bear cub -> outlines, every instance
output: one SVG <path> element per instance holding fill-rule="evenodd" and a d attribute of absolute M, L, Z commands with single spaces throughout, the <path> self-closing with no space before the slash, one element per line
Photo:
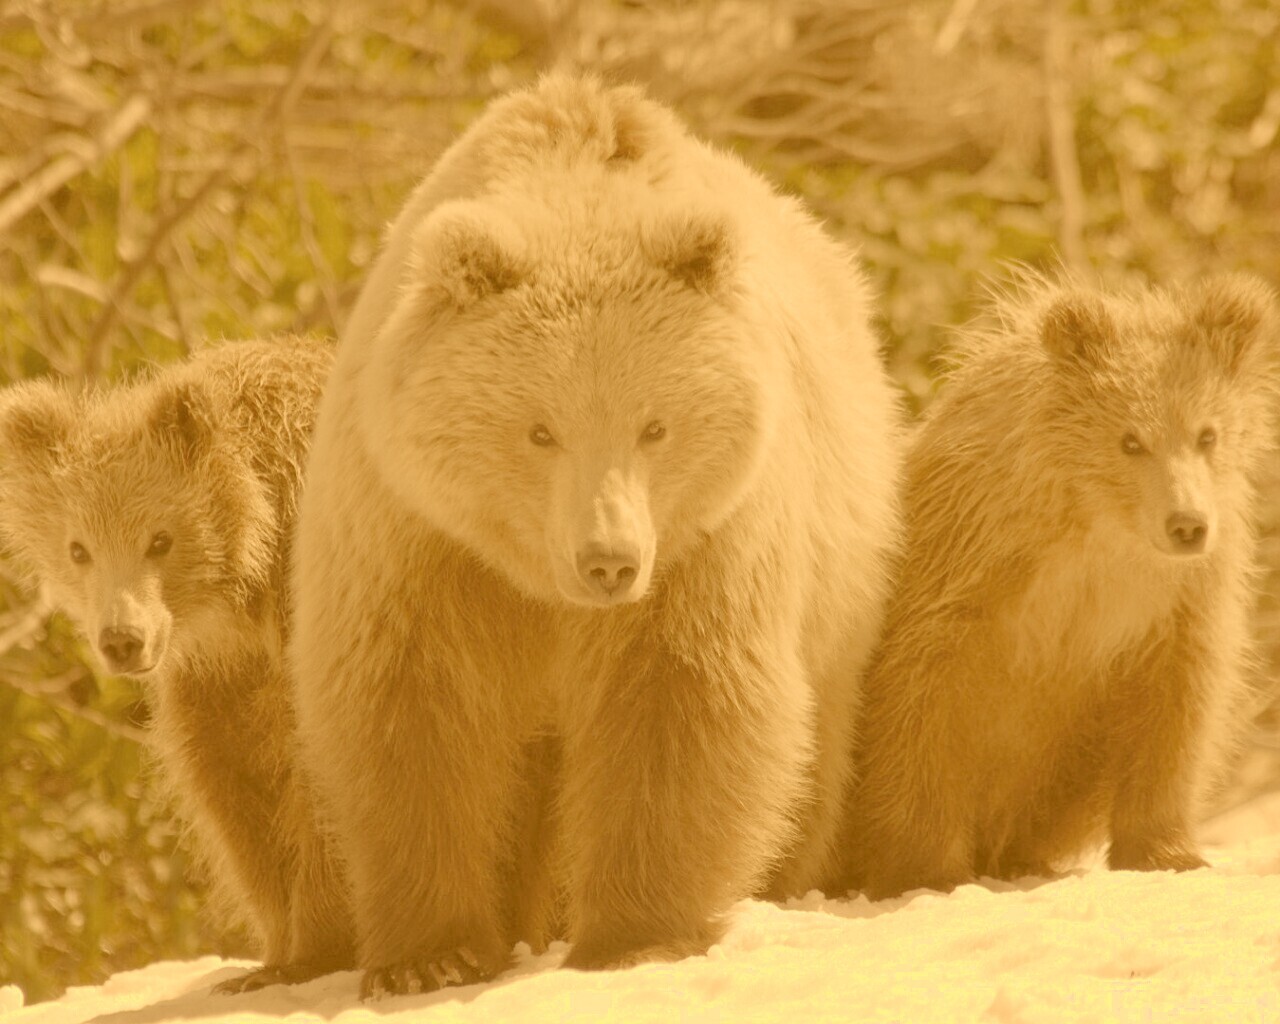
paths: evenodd
<path fill-rule="evenodd" d="M 49 587 L 58 606 L 72 618 L 107 671 L 141 679 L 152 713 L 149 742 L 179 815 L 194 833 L 196 851 L 225 910 L 250 926 L 260 943 L 264 969 L 227 984 L 228 991 L 299 979 L 352 962 L 352 931 L 340 886 L 294 769 L 294 714 L 283 659 L 291 612 L 287 569 L 305 459 L 319 396 L 331 363 L 333 346 L 311 340 L 228 343 L 124 386 L 84 391 L 46 380 L 15 384 L 0 396 L 0 538 L 21 566 Z"/>
<path fill-rule="evenodd" d="M 1185 287 L 1136 295 L 1104 294 L 1072 283 L 1028 278 L 996 301 L 991 324 L 962 333 L 949 379 L 925 419 L 908 456 L 904 500 L 908 527 L 901 576 L 865 686 L 865 705 L 849 821 L 849 882 L 877 898 L 919 887 L 948 888 L 983 875 L 1043 874 L 1098 840 L 1109 839 L 1108 863 L 1114 869 L 1189 869 L 1204 865 L 1192 833 L 1204 792 L 1219 775 L 1248 700 L 1255 541 L 1252 513 L 1258 464 L 1272 450 L 1279 360 L 1275 295 L 1257 279 L 1226 275 Z"/>

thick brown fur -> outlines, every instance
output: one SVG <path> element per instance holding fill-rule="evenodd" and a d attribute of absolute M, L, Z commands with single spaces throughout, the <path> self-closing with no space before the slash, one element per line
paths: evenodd
<path fill-rule="evenodd" d="M 707 148 L 640 92 L 557 75 L 494 104 L 442 159 L 399 216 L 346 329 L 319 419 L 299 529 L 295 658 L 300 728 L 306 759 L 351 869 L 365 994 L 422 989 L 491 975 L 506 965 L 513 938 L 533 939 L 551 877 L 563 876 L 571 967 L 601 968 L 700 953 L 720 935 L 730 903 L 756 891 L 803 892 L 828 868 L 847 772 L 857 673 L 875 637 L 896 534 L 897 408 L 868 326 L 866 286 L 850 254 L 737 160 Z M 560 852 L 552 866 L 530 849 L 529 808 L 549 799 L 527 765 L 548 738 L 562 749 L 552 808 Z M 620 591 L 595 584 L 628 559 Z"/>
<path fill-rule="evenodd" d="M 151 708 L 150 747 L 224 908 L 256 934 L 267 971 L 242 984 L 304 976 L 352 962 L 352 932 L 344 894 L 294 769 L 294 715 L 283 659 L 291 613 L 287 565 L 316 404 L 331 363 L 332 346 L 315 340 L 227 343 L 128 385 L 84 391 L 46 381 L 18 384 L 0 398 L 0 535 L 19 563 L 47 585 L 109 669 L 141 678 Z"/>
<path fill-rule="evenodd" d="M 1123 296 L 1029 276 L 995 302 L 990 323 L 961 334 L 953 370 L 923 422 L 908 457 L 904 499 L 907 533 L 900 585 L 889 606 L 884 638 L 869 670 L 849 828 L 848 882 L 877 898 L 917 887 L 948 888 L 978 876 L 1043 873 L 1106 838 L 1113 869 L 1184 869 L 1202 865 L 1192 830 L 1202 798 L 1223 765 L 1249 691 L 1256 469 L 1272 447 L 1279 347 L 1275 297 L 1262 283 L 1246 277 L 1221 277 L 1183 288 Z M 1204 533 L 1177 533 L 1194 520 Z"/>

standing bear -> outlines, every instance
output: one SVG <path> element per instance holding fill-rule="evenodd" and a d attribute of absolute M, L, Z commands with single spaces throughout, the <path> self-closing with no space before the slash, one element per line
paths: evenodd
<path fill-rule="evenodd" d="M 1028 279 L 997 301 L 991 324 L 962 335 L 952 376 L 930 410 L 907 459 L 904 501 L 907 526 L 901 581 L 887 613 L 884 638 L 866 677 L 856 782 L 849 821 L 852 883 L 876 898 L 918 887 L 947 888 L 982 875 L 1042 874 L 1095 841 L 1110 838 L 1108 862 L 1115 869 L 1178 870 L 1203 866 L 1192 833 L 1204 789 L 1219 775 L 1248 696 L 1256 470 L 1273 443 L 1280 346 L 1275 298 L 1263 284 L 1245 277 L 1219 277 L 1186 288 L 1129 296 L 1100 294 L 1071 283 Z"/>
<path fill-rule="evenodd" d="M 563 871 L 571 968 L 605 968 L 701 953 L 719 937 L 729 905 L 763 887 L 800 892 L 828 869 L 846 778 L 858 673 L 877 632 L 897 530 L 898 411 L 867 322 L 868 289 L 850 253 L 740 162 L 693 139 L 666 110 L 631 89 L 555 75 L 495 103 L 446 153 L 397 218 L 349 323 L 320 410 L 297 542 L 295 674 L 304 758 L 350 870 L 365 996 L 427 989 L 490 977 L 503 969 L 522 923 L 537 919 L 549 867 L 516 847 L 529 807 L 547 798 L 526 753 L 549 735 L 562 746 L 555 801 L 557 872 Z"/>
<path fill-rule="evenodd" d="M 0 395 L 0 538 L 22 566 L 47 584 L 58 606 L 70 615 L 108 671 L 141 679 L 152 713 L 149 744 L 224 908 L 257 933 L 264 969 L 226 984 L 229 991 L 308 977 L 353 962 L 352 930 L 341 884 L 327 856 L 295 769 L 294 719 L 283 655 L 292 610 L 287 585 L 290 543 L 314 414 L 332 358 L 332 346 L 310 340 L 230 343 L 124 387 L 83 392 L 44 380 L 17 384 Z"/>

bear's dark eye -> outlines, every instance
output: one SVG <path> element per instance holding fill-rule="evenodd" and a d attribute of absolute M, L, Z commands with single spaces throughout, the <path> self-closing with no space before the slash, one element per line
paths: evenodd
<path fill-rule="evenodd" d="M 166 554 L 172 546 L 173 541 L 171 535 L 164 531 L 160 531 L 152 539 L 147 550 L 148 557 L 157 557 Z"/>
<path fill-rule="evenodd" d="M 1214 446 L 1217 440 L 1217 435 L 1213 428 L 1207 427 L 1200 432 L 1197 442 L 1198 446 L 1202 448 L 1210 448 Z"/>
<path fill-rule="evenodd" d="M 87 564 L 91 561 L 90 556 L 86 548 L 78 542 L 71 542 L 69 551 L 71 560 L 78 564 Z"/>
<path fill-rule="evenodd" d="M 1128 455 L 1138 455 L 1144 453 L 1146 450 L 1135 434 L 1129 433 L 1124 435 L 1121 441 L 1121 447 L 1123 452 Z"/>
<path fill-rule="evenodd" d="M 662 439 L 666 433 L 666 427 L 659 421 L 656 420 L 649 423 L 645 428 L 641 435 L 641 442 L 653 442 Z"/>
<path fill-rule="evenodd" d="M 541 447 L 550 447 L 557 443 L 555 438 L 544 424 L 536 424 L 531 430 L 529 434 L 529 439 L 534 444 Z"/>

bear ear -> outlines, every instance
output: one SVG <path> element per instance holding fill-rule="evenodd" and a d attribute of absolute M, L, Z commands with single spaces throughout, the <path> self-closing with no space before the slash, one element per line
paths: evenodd
<path fill-rule="evenodd" d="M 162 443 L 170 446 L 187 462 L 193 462 L 212 448 L 216 426 L 212 397 L 206 388 L 194 381 L 182 381 L 162 388 L 154 401 L 149 420 L 149 427 Z"/>
<path fill-rule="evenodd" d="M 644 239 L 644 248 L 649 259 L 685 286 L 707 294 L 713 294 L 720 290 L 730 277 L 737 252 L 735 233 L 727 217 L 701 211 L 666 218 L 654 225 Z"/>
<path fill-rule="evenodd" d="M 1244 274 L 1225 274 L 1208 277 L 1193 289 L 1190 302 L 1193 337 L 1208 347 L 1229 371 L 1236 372 L 1247 366 L 1258 367 L 1259 360 L 1273 374 L 1279 369 L 1280 321 L 1275 293 L 1260 279 Z"/>
<path fill-rule="evenodd" d="M 632 97 L 638 98 L 638 90 L 625 90 L 625 99 L 633 102 L 619 102 L 615 104 L 613 144 L 609 162 L 625 163 L 638 161 L 655 147 L 652 137 L 654 131 Z M 617 90 L 622 95 L 623 90 Z"/>
<path fill-rule="evenodd" d="M 413 260 L 415 283 L 432 291 L 457 310 L 463 310 L 487 297 L 507 291 L 521 284 L 530 275 L 523 245 L 514 228 L 471 203 L 455 202 L 441 205 L 424 223 L 415 241 Z"/>
<path fill-rule="evenodd" d="M 13 455 L 52 466 L 60 460 L 74 426 L 74 419 L 68 395 L 64 389 L 45 381 L 34 381 L 13 385 L 0 399 L 0 464 Z"/>
<path fill-rule="evenodd" d="M 1114 344 L 1118 332 L 1100 297 L 1083 293 L 1060 296 L 1046 311 L 1041 322 L 1041 342 L 1052 358 L 1067 363 L 1097 364 Z"/>

